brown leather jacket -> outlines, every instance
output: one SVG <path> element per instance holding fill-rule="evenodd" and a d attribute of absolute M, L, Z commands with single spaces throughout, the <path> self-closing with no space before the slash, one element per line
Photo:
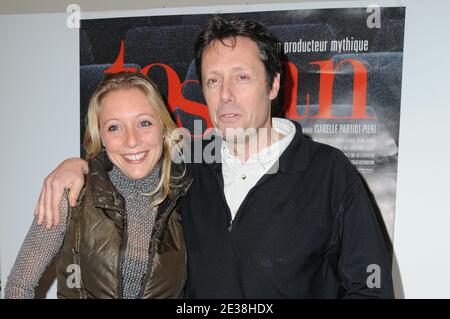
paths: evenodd
<path fill-rule="evenodd" d="M 89 173 L 84 187 L 78 200 L 78 206 L 69 209 L 67 229 L 62 247 L 56 261 L 57 269 L 58 286 L 57 293 L 59 298 L 122 298 L 121 260 L 127 238 L 124 199 L 118 192 L 111 182 L 107 173 L 111 164 L 103 151 L 97 158 L 89 161 Z M 179 197 L 185 195 L 192 181 L 189 176 L 184 176 L 179 182 L 179 187 L 174 188 L 171 196 L 159 205 L 151 238 L 151 246 L 149 252 L 149 267 L 138 298 L 177 298 L 182 295 L 186 279 L 186 251 L 180 213 L 177 204 Z M 180 176 L 183 172 L 183 167 L 174 163 L 172 167 L 173 176 Z"/>

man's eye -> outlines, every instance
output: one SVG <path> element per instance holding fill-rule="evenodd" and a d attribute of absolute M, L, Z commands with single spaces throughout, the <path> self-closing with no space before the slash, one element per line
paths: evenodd
<path fill-rule="evenodd" d="M 217 85 L 218 81 L 217 79 L 208 79 L 207 81 L 207 85 L 209 86 L 213 86 Z"/>
<path fill-rule="evenodd" d="M 142 127 L 148 127 L 152 125 L 152 123 L 150 122 L 151 121 L 145 120 L 141 122 L 140 125 Z"/>
<path fill-rule="evenodd" d="M 108 127 L 107 130 L 111 132 L 117 131 L 119 128 L 117 125 L 112 125 Z"/>
<path fill-rule="evenodd" d="M 249 76 L 244 74 L 242 75 L 240 75 L 238 76 L 239 80 L 242 80 L 240 81 L 244 80 L 248 80 L 249 78 Z"/>

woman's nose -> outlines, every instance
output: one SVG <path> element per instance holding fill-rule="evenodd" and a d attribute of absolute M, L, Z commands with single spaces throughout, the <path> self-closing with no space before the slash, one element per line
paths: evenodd
<path fill-rule="evenodd" d="M 138 146 L 140 142 L 138 133 L 133 129 L 129 129 L 127 132 L 126 141 L 127 146 L 131 148 Z"/>

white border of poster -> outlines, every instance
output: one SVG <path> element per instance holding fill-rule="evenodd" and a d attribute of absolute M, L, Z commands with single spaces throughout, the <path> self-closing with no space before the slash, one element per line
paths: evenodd
<path fill-rule="evenodd" d="M 170 8 L 163 8 L 143 10 L 134 10 L 89 12 L 85 12 L 81 11 L 81 19 L 95 19 L 108 18 L 131 17 L 140 17 L 162 15 L 202 14 L 205 13 L 228 13 L 249 12 L 270 11 L 275 10 L 279 11 L 301 9 L 321 9 L 344 8 L 352 8 L 373 6 L 374 5 L 382 7 L 391 7 L 406 6 L 405 0 L 359 0 L 357 1 L 326 1 L 290 3 L 253 4 L 233 5 L 207 6 L 193 6 Z"/>

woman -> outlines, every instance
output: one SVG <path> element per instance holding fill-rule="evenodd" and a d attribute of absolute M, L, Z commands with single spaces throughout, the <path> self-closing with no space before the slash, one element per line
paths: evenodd
<path fill-rule="evenodd" d="M 178 141 L 172 138 L 172 131 L 176 128 L 155 85 L 146 76 L 136 73 L 120 73 L 106 76 L 92 96 L 88 112 L 88 123 L 84 140 L 89 166 L 89 172 L 75 208 L 69 208 L 66 195 L 60 206 L 62 221 L 57 228 L 48 229 L 33 223 L 22 246 L 7 283 L 5 298 L 33 298 L 35 288 L 48 265 L 56 258 L 58 289 L 58 298 L 176 298 L 181 296 L 186 278 L 186 255 L 180 215 L 177 206 L 178 198 L 185 194 L 191 182 L 182 166 L 172 163 L 171 158 L 172 151 L 176 151 Z"/>

